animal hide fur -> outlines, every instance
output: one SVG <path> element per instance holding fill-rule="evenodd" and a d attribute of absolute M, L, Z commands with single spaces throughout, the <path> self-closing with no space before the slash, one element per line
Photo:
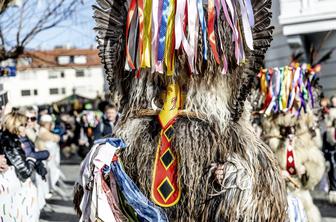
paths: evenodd
<path fill-rule="evenodd" d="M 287 126 L 291 126 L 295 127 L 295 133 L 293 142 L 295 167 L 297 171 L 297 175 L 291 178 L 301 187 L 297 190 L 290 182 L 288 185 L 289 190 L 302 201 L 307 217 L 310 222 L 322 220 L 320 214 L 317 208 L 313 203 L 312 198 L 309 192 L 311 190 L 319 183 L 325 171 L 325 161 L 321 149 L 322 145 L 321 136 L 319 129 L 315 127 L 316 123 L 315 115 L 311 112 L 309 112 L 304 114 L 302 113 L 299 118 L 290 113 L 280 114 L 269 118 L 263 122 L 263 126 L 264 136 L 267 142 L 275 153 L 282 169 L 285 171 L 287 161 L 285 143 L 286 145 L 287 138 L 282 138 L 280 131 L 280 127 Z"/>
<path fill-rule="evenodd" d="M 127 1 L 119 0 L 97 0 L 98 6 L 95 6 L 95 13 L 97 36 L 100 52 L 112 93 L 116 97 L 122 114 L 119 122 L 115 129 L 116 136 L 124 139 L 128 146 L 121 156 L 127 173 L 137 184 L 146 196 L 149 197 L 154 160 L 161 128 L 156 116 L 137 115 L 137 110 L 153 110 L 153 104 L 162 104 L 162 96 L 169 82 L 178 83 L 182 90 L 184 104 L 183 108 L 188 115 L 178 117 L 174 127 L 175 134 L 172 143 L 178 162 L 178 173 L 181 183 L 182 194 L 181 199 L 176 206 L 165 209 L 171 221 L 220 221 L 224 222 L 239 221 L 286 221 L 286 198 L 285 185 L 281 177 L 278 165 L 273 153 L 255 134 L 249 121 L 247 97 L 250 91 L 253 79 L 263 62 L 264 55 L 272 39 L 271 35 L 273 28 L 269 26 L 271 19 L 271 0 L 251 0 L 256 22 L 253 30 L 254 50 L 245 49 L 245 61 L 238 65 L 234 58 L 234 46 L 230 29 L 223 16 L 218 16 L 222 21 L 217 24 L 216 38 L 220 38 L 224 45 L 229 62 L 228 74 L 222 75 L 223 64 L 217 64 L 209 50 L 206 62 L 200 52 L 197 57 L 195 74 L 190 75 L 187 70 L 186 55 L 176 50 L 175 74 L 171 79 L 162 74 L 143 68 L 136 79 L 133 73 L 124 71 L 125 59 L 125 38 L 124 34 L 127 11 Z M 222 164 L 224 168 L 224 179 L 220 185 L 215 179 L 213 164 Z M 198 52 L 202 51 L 202 44 L 209 44 L 198 38 Z M 203 32 L 199 30 L 199 37 Z M 239 11 L 236 16 L 240 16 Z"/>
<path fill-rule="evenodd" d="M 179 165 L 178 174 L 181 178 L 182 196 L 179 204 L 166 210 L 171 221 L 285 221 L 285 200 L 286 196 L 277 164 L 272 152 L 266 145 L 257 138 L 246 118 L 236 122 L 229 122 L 224 130 L 219 130 L 219 124 L 193 119 L 179 118 L 174 128 L 178 132 L 173 140 L 173 146 L 176 152 Z M 158 139 L 159 126 L 155 118 L 129 118 L 118 128 L 117 135 L 125 139 L 129 146 L 123 154 L 122 158 L 127 172 L 149 197 L 153 163 L 155 156 Z M 223 184 L 216 184 L 210 167 L 212 163 L 223 163 L 225 167 Z"/>

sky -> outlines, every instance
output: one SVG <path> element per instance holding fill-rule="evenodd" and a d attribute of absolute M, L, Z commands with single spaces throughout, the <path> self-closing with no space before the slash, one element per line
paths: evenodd
<path fill-rule="evenodd" d="M 95 32 L 93 31 L 94 23 L 92 6 L 95 2 L 95 0 L 84 0 L 84 6 L 82 4 L 74 16 L 56 27 L 49 30 L 43 32 L 38 35 L 28 44 L 27 48 L 34 49 L 51 49 L 57 46 L 62 45 L 66 45 L 79 48 L 85 48 L 96 47 Z"/>

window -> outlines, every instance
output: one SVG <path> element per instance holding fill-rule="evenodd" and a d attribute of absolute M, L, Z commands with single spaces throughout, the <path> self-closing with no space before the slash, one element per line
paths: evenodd
<path fill-rule="evenodd" d="M 61 78 L 64 78 L 65 77 L 65 73 L 62 71 L 60 75 Z"/>
<path fill-rule="evenodd" d="M 38 90 L 36 89 L 34 89 L 34 95 L 37 96 L 38 94 Z"/>
<path fill-rule="evenodd" d="M 76 77 L 84 77 L 85 75 L 83 70 L 77 70 L 76 73 Z"/>
<path fill-rule="evenodd" d="M 50 73 L 49 71 L 49 75 L 48 78 L 51 79 L 57 79 L 59 77 L 58 72 L 51 71 Z"/>
<path fill-rule="evenodd" d="M 21 96 L 30 96 L 31 95 L 31 91 L 29 90 L 21 90 Z"/>
<path fill-rule="evenodd" d="M 51 95 L 55 95 L 59 94 L 59 89 L 57 88 L 50 88 L 49 91 L 50 96 Z"/>
<path fill-rule="evenodd" d="M 57 59 L 58 64 L 62 65 L 69 64 L 70 64 L 71 61 L 69 60 L 71 60 L 70 56 L 58 56 Z"/>
<path fill-rule="evenodd" d="M 64 88 L 60 89 L 62 90 L 62 94 L 66 94 L 66 89 Z"/>
<path fill-rule="evenodd" d="M 77 64 L 86 64 L 87 62 L 87 57 L 85 56 L 75 56 L 74 59 L 74 63 Z"/>

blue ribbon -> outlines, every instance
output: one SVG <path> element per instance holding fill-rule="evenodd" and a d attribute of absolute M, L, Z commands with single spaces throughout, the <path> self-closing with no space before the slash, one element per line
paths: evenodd
<path fill-rule="evenodd" d="M 300 70 L 300 75 L 298 83 L 299 89 L 301 89 L 300 95 L 301 105 L 298 111 L 297 116 L 298 117 L 299 117 L 301 112 L 302 108 L 304 109 L 304 113 L 306 113 L 306 106 L 305 102 L 303 89 L 300 88 L 303 87 L 304 87 L 303 82 L 303 69 Z"/>
<path fill-rule="evenodd" d="M 207 32 L 206 34 L 207 28 L 206 23 L 204 15 L 203 6 L 203 1 L 201 0 L 197 0 L 197 5 L 199 16 L 200 24 L 201 24 L 203 40 L 203 59 L 206 60 L 207 60 Z"/>
<path fill-rule="evenodd" d="M 119 148 L 126 148 L 126 144 L 125 143 L 122 139 L 118 138 L 103 138 L 101 139 L 96 140 L 95 139 L 94 144 L 103 144 L 108 143 L 113 146 Z"/>
<path fill-rule="evenodd" d="M 168 17 L 169 9 L 169 0 L 163 0 L 162 9 L 162 16 L 161 23 L 159 31 L 159 35 L 158 54 L 158 58 L 157 56 L 158 61 L 162 62 L 164 58 L 165 47 L 165 43 L 167 28 Z"/>
<path fill-rule="evenodd" d="M 117 183 L 120 190 L 124 196 L 128 204 L 134 209 L 141 221 L 147 222 L 168 222 L 168 218 L 164 211 L 158 208 L 142 194 L 138 187 L 135 184 L 128 176 L 123 169 L 118 161 L 111 163 L 111 169 L 115 178 Z"/>
<path fill-rule="evenodd" d="M 164 211 L 157 207 L 143 195 L 139 189 L 135 184 L 128 176 L 123 169 L 119 161 L 114 161 L 110 165 L 106 165 L 102 168 L 102 172 L 105 174 L 112 172 L 118 186 L 128 204 L 132 207 L 137 214 L 140 220 L 144 222 L 168 222 L 168 218 Z M 101 144 L 108 143 L 115 147 L 123 148 L 127 147 L 125 143 L 122 139 L 116 138 L 104 138 L 94 141 L 95 144 Z"/>
<path fill-rule="evenodd" d="M 307 82 L 307 86 L 309 94 L 309 95 L 311 98 L 312 108 L 314 108 L 314 96 L 313 95 L 311 83 L 309 78 L 308 76 Z"/>

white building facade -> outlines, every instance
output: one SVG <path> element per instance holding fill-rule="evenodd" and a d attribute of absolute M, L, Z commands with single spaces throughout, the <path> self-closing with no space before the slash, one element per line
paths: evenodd
<path fill-rule="evenodd" d="M 305 62 L 309 62 L 310 50 L 312 46 L 319 49 L 320 56 L 332 49 L 336 47 L 336 0 L 273 0 L 272 5 L 273 18 L 272 23 L 275 28 L 273 36 L 273 41 L 270 48 L 267 53 L 265 60 L 265 65 L 268 67 L 274 67 L 287 65 L 291 60 L 291 54 L 296 51 L 300 51 L 304 52 Z M 319 77 L 320 79 L 320 83 L 323 87 L 324 95 L 329 96 L 336 95 L 336 52 L 334 52 L 329 60 L 322 65 L 322 70 Z"/>
<path fill-rule="evenodd" d="M 36 67 L 36 64 L 31 65 L 32 67 L 27 66 L 23 69 L 19 67 L 15 77 L 1 77 L 0 80 L 3 90 L 8 92 L 8 99 L 11 105 L 15 106 L 38 105 L 49 104 L 58 101 L 75 93 L 78 95 L 92 99 L 104 94 L 104 74 L 102 65 L 100 65 L 99 59 L 96 59 L 97 62 L 86 62 L 85 55 L 79 55 L 78 58 L 79 62 L 67 62 L 66 57 L 70 55 L 63 56 L 58 65 L 47 66 L 39 65 L 41 67 Z"/>

